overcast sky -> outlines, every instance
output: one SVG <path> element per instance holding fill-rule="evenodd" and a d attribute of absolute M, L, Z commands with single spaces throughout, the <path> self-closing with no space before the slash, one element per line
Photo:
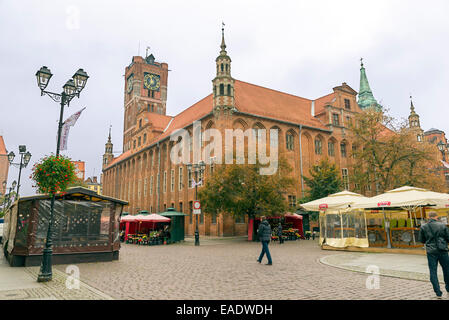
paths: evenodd
<path fill-rule="evenodd" d="M 221 35 L 221 20 L 225 22 L 225 34 L 228 53 L 232 60 L 232 76 L 237 79 L 307 98 L 314 99 L 332 92 L 332 88 L 344 82 L 359 91 L 360 58 L 363 57 L 371 87 L 377 100 L 390 109 L 393 116 L 404 119 L 410 112 L 410 92 L 424 131 L 434 127 L 449 133 L 447 92 L 449 87 L 449 19 L 449 0 L 412 1 L 351 1 L 347 0 L 335 1 L 210 1 L 12 1 L 0 0 L 0 135 L 4 136 L 7 150 L 19 154 L 18 145 L 25 144 L 33 156 L 30 165 L 22 173 L 21 196 L 35 194 L 29 176 L 34 162 L 55 151 L 59 105 L 46 96 L 41 98 L 34 73 L 43 65 L 49 67 L 54 75 L 47 89 L 57 93 L 78 68 L 82 68 L 91 76 L 79 99 L 75 98 L 64 112 L 64 119 L 82 108 L 86 109 L 70 132 L 67 151 L 62 153 L 74 159 L 86 161 L 86 176 L 100 175 L 102 158 L 110 124 L 115 151 L 122 151 L 124 84 L 124 72 L 133 55 L 144 55 L 148 45 L 158 62 L 168 62 L 169 69 L 167 115 L 174 115 L 211 93 Z M 10 167 L 8 186 L 18 177 L 18 168 Z"/>

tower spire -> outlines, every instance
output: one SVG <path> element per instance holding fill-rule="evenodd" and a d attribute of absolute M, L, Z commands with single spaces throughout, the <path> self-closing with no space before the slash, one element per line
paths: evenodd
<path fill-rule="evenodd" d="M 226 46 L 224 36 L 224 28 L 225 24 L 222 21 L 222 39 L 220 47 L 221 49 L 219 56 L 216 59 L 216 77 L 212 80 L 213 84 L 214 109 L 214 113 L 217 117 L 221 114 L 226 114 L 230 115 L 235 110 L 234 91 L 234 85 L 235 81 L 231 75 L 231 59 L 228 55 L 226 51 Z"/>
<path fill-rule="evenodd" d="M 111 142 L 111 131 L 112 125 L 110 125 L 108 138 L 108 142 Z"/>
<path fill-rule="evenodd" d="M 366 71 L 364 67 L 363 60 L 363 58 L 361 58 L 360 81 L 359 99 L 358 103 L 359 105 L 362 109 L 366 109 L 372 107 L 379 111 L 381 110 L 381 107 L 377 101 L 374 97 L 367 78 Z"/>
<path fill-rule="evenodd" d="M 413 104 L 412 96 L 410 94 L 411 107 L 410 107 L 412 115 L 413 114 L 415 113 L 415 108 Z"/>
<path fill-rule="evenodd" d="M 225 25 L 223 21 L 222 22 L 222 38 L 221 47 L 220 45 L 221 49 L 220 55 L 221 53 L 221 55 L 225 55 L 227 54 L 226 50 L 226 46 L 224 36 L 224 27 Z"/>

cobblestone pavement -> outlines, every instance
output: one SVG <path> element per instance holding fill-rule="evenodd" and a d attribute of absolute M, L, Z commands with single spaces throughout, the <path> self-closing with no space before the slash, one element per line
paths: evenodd
<path fill-rule="evenodd" d="M 193 242 L 189 240 L 182 244 L 174 244 L 166 246 L 139 246 L 125 243 L 120 250 L 120 260 L 112 262 L 79 264 L 80 272 L 80 280 L 117 299 L 147 299 L 228 300 L 271 299 L 289 300 L 312 299 L 322 300 L 337 299 L 383 300 L 396 299 L 406 300 L 417 299 L 423 300 L 435 299 L 430 282 L 403 279 L 380 276 L 380 289 L 368 290 L 366 284 L 369 275 L 336 268 L 320 263 L 320 258 L 332 255 L 344 255 L 349 253 L 342 252 L 322 251 L 316 242 L 309 241 L 287 242 L 282 245 L 275 243 L 270 245 L 274 266 L 265 266 L 266 258 L 262 264 L 256 262 L 261 248 L 260 244 L 246 241 L 223 241 L 203 240 L 200 247 L 193 246 Z M 64 266 L 57 267 L 64 271 Z"/>
<path fill-rule="evenodd" d="M 53 268 L 53 277 L 52 281 L 38 284 L 37 279 L 39 271 L 39 267 L 29 267 L 25 268 L 19 267 L 14 268 L 10 267 L 1 253 L 0 262 L 0 300 L 111 300 L 111 297 L 82 282 L 79 283 L 79 288 L 69 289 L 66 284 L 68 275 L 65 272 L 65 268 L 60 271 Z M 74 282 L 69 281 L 69 285 L 73 286 Z"/>

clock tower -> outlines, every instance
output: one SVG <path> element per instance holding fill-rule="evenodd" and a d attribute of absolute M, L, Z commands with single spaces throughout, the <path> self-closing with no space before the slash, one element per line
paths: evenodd
<path fill-rule="evenodd" d="M 167 86 L 168 76 L 168 64 L 164 63 L 156 62 L 152 53 L 144 58 L 140 56 L 134 56 L 130 65 L 126 67 L 125 72 L 124 114 L 124 124 L 123 147 L 124 152 L 131 149 L 133 136 L 138 126 L 137 118 L 139 113 L 144 112 L 148 113 L 148 118 L 151 118 L 151 114 L 156 113 L 162 115 L 166 115 Z"/>
<path fill-rule="evenodd" d="M 222 38 L 220 55 L 216 59 L 216 77 L 212 80 L 213 86 L 213 112 L 217 117 L 221 114 L 233 114 L 231 113 L 237 109 L 235 109 L 234 94 L 234 84 L 235 80 L 231 76 L 231 58 L 227 55 L 225 42 L 224 37 L 224 29 L 222 26 Z"/>

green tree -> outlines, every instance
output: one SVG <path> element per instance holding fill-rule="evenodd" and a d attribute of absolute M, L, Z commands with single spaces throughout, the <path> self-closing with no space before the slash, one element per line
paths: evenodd
<path fill-rule="evenodd" d="M 323 158 L 318 164 L 313 166 L 309 171 L 311 177 L 304 177 L 304 181 L 309 188 L 307 197 L 300 200 L 300 203 L 303 203 L 326 197 L 331 194 L 336 193 L 342 190 L 342 186 L 343 184 L 339 174 L 339 172 L 335 164 L 329 162 L 328 158 Z"/>
<path fill-rule="evenodd" d="M 278 172 L 272 175 L 262 175 L 259 173 L 260 165 L 236 164 L 220 166 L 208 180 L 203 188 L 199 192 L 199 196 L 204 212 L 208 214 L 217 214 L 221 212 L 229 213 L 236 217 L 243 217 L 247 214 L 250 218 L 258 215 L 273 216 L 287 211 L 288 206 L 285 195 L 288 189 L 293 187 L 294 181 L 289 175 L 291 168 L 284 160 L 280 160 L 278 164 Z"/>

